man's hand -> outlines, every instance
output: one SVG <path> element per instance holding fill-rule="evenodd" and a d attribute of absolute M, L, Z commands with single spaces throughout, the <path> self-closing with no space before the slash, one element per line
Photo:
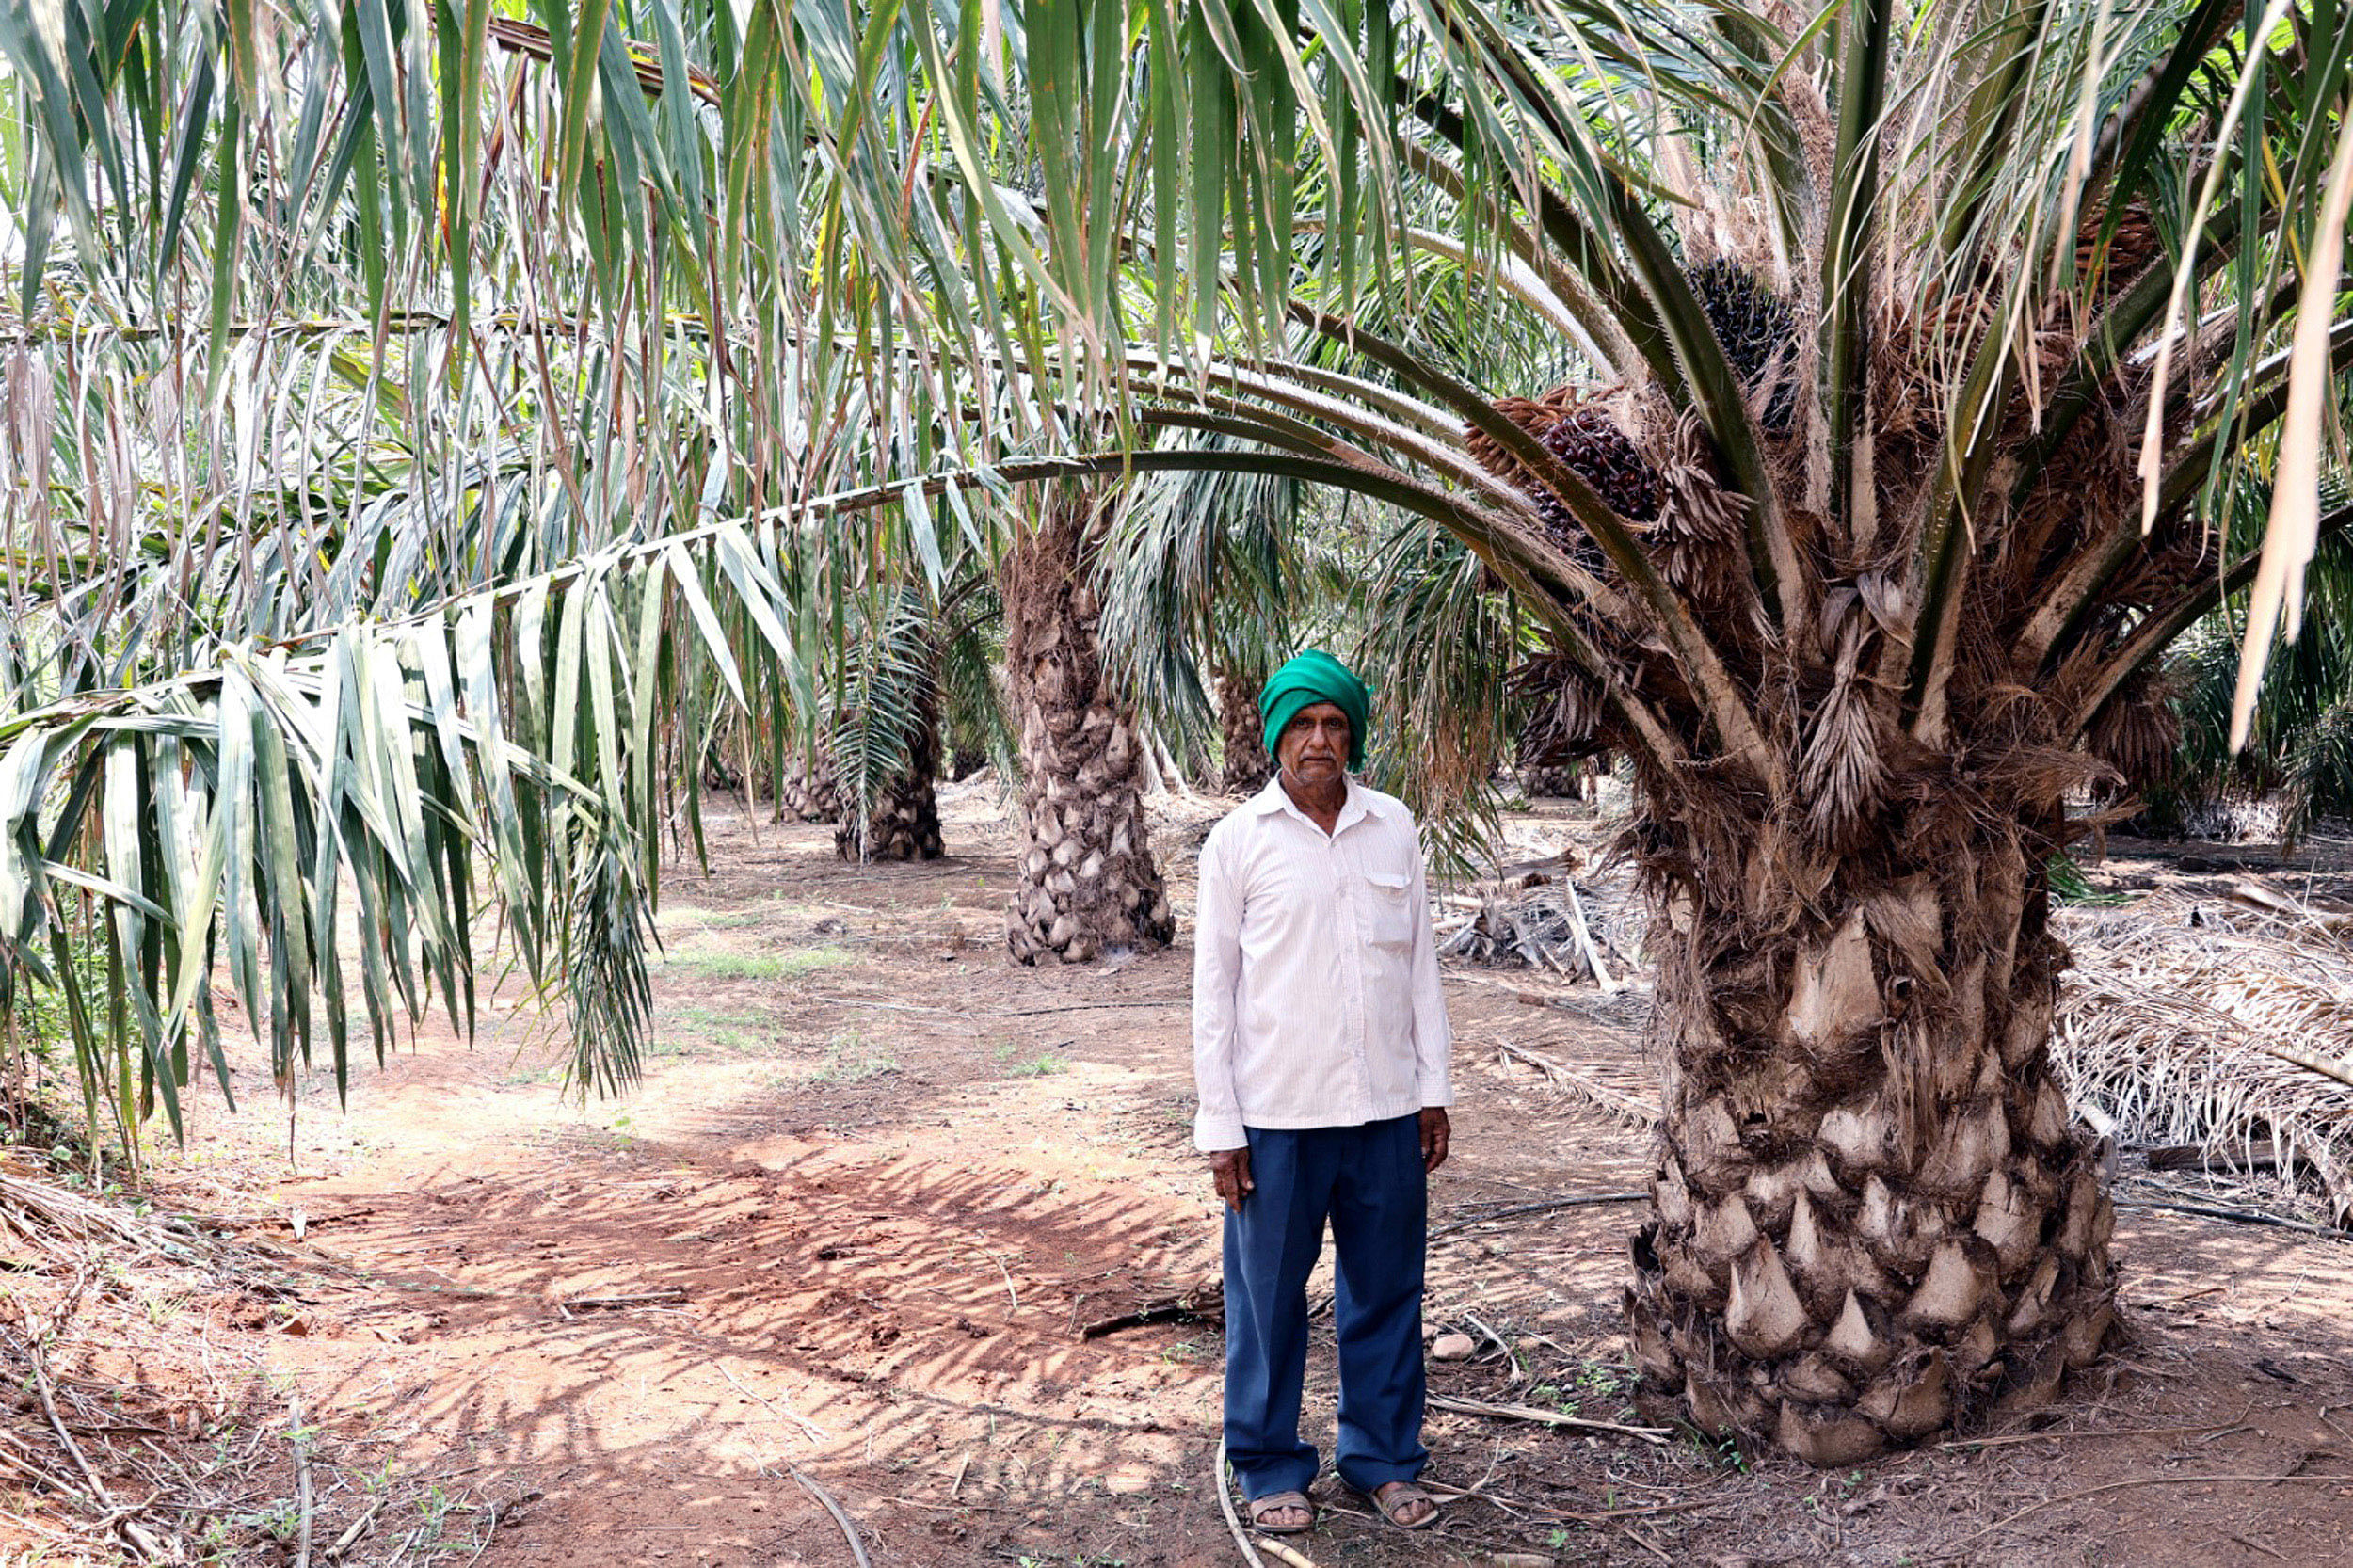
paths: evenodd
<path fill-rule="evenodd" d="M 1433 1172 L 1443 1164 L 1448 1157 L 1450 1132 L 1450 1125 L 1448 1112 L 1442 1108 L 1423 1108 L 1419 1112 L 1419 1134 L 1425 1174 Z"/>
<path fill-rule="evenodd" d="M 1255 1185 L 1251 1176 L 1249 1148 L 1243 1147 L 1211 1152 L 1209 1156 L 1217 1194 L 1228 1208 L 1238 1211 L 1242 1199 L 1254 1190 Z M 1425 1148 L 1428 1143 L 1425 1122 Z"/>

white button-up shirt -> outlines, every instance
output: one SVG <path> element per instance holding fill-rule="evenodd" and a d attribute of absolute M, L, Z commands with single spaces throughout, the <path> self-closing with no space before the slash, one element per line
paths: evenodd
<path fill-rule="evenodd" d="M 1358 1125 L 1451 1104 L 1449 1066 L 1450 1038 L 1427 904 L 1424 868 L 1414 819 L 1401 802 L 1350 780 L 1335 831 L 1328 836 L 1285 794 L 1279 777 L 1215 826 L 1201 854 L 1193 989 L 1194 1060 L 1199 1101 L 1193 1138 L 1205 1152 L 1242 1147 L 1244 1128 L 1290 1128 Z"/>

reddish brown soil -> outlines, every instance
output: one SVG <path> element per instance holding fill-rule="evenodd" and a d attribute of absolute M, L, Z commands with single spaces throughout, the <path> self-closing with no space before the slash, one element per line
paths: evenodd
<path fill-rule="evenodd" d="M 861 869 L 836 864 L 826 829 L 748 824 L 713 805 L 711 877 L 675 872 L 665 892 L 656 1037 L 643 1087 L 622 1102 L 568 1101 L 546 1021 L 495 1004 L 471 1048 L 436 1026 L 356 1080 L 344 1112 L 324 1070 L 301 1083 L 291 1144 L 264 1076 L 244 1062 L 239 1117 L 207 1108 L 161 1182 L 205 1192 L 285 1270 L 277 1290 L 201 1297 L 206 1364 L 259 1373 L 246 1405 L 188 1417 L 187 1452 L 243 1418 L 259 1434 L 289 1394 L 310 1423 L 316 1560 L 378 1499 L 341 1562 L 846 1567 L 854 1558 L 822 1488 L 879 1565 L 1193 1568 L 1239 1562 L 1212 1481 L 1221 1343 L 1214 1326 L 1176 1322 L 1081 1338 L 1080 1327 L 1214 1277 L 1214 1202 L 1189 1144 L 1188 949 L 1102 968 L 1019 971 L 999 939 L 1009 841 L 987 795 L 951 800 L 948 861 Z M 2122 1216 L 2128 1346 L 2025 1429 L 1838 1474 L 1737 1461 L 1702 1445 L 1433 1410 L 1433 1479 L 1476 1492 L 1422 1536 L 1392 1531 L 1326 1480 L 1321 1528 L 1293 1544 L 1315 1564 L 2319 1564 L 2353 1561 L 2353 1243 L 2134 1208 Z M 1636 1206 L 1618 1203 L 1480 1218 L 1561 1195 L 1630 1192 L 1643 1176 L 1643 1138 L 1497 1050 L 1510 1041 L 1620 1081 L 1640 1080 L 1637 1039 L 1608 1014 L 1524 1006 L 1509 975 L 1449 975 L 1459 1058 L 1455 1158 L 1435 1181 L 1430 1322 L 1475 1336 L 1481 1355 L 1433 1368 L 1433 1392 L 1629 1422 L 1617 1296 Z M 254 1471 L 254 1508 L 221 1517 L 216 1561 L 281 1562 L 291 1464 Z M 1333 1376 L 1327 1339 L 1310 1366 L 1312 1419 L 1328 1448 Z M 1197 832 L 1170 830 L 1160 847 L 1184 901 Z M 124 1381 L 192 1378 L 185 1357 L 114 1364 Z M 1556 845 L 1559 816 L 1517 820 L 1530 846 Z M 40 1498 L 8 1505 L 38 1528 Z"/>

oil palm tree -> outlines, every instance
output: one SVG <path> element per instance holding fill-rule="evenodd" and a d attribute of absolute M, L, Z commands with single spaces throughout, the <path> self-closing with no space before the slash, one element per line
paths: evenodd
<path fill-rule="evenodd" d="M 1019 737 L 1025 840 L 1016 862 L 1019 881 L 1007 910 L 1008 949 L 1019 962 L 1084 962 L 1121 949 L 1137 952 L 1164 946 L 1174 936 L 1175 913 L 1150 849 L 1144 802 L 1144 735 L 1138 714 L 1104 654 L 1097 567 L 1104 539 L 1126 498 L 1124 488 L 1059 485 L 1034 494 L 1034 517 L 1018 524 L 1001 566 L 1001 593 L 1006 611 L 1005 670 L 1008 699 Z"/>
<path fill-rule="evenodd" d="M 823 754 L 832 768 L 839 797 L 834 844 L 840 858 L 854 861 L 934 859 L 946 852 L 935 789 L 940 769 L 942 728 L 939 669 L 944 645 L 933 609 L 915 585 L 892 582 L 866 604 L 837 649 Z"/>
<path fill-rule="evenodd" d="M 2327 819 L 2353 819 L 2353 536 L 2341 534 L 2321 541 L 2312 570 L 2304 623 L 2298 634 L 2283 643 L 2252 717 L 2247 745 L 2234 751 L 2230 744 L 2238 648 L 2246 617 L 2242 595 L 2197 625 L 2169 653 L 2160 677 L 2173 691 L 2180 716 L 2180 744 L 2149 796 L 2150 813 L 2174 831 L 2187 826 L 2187 817 L 2228 802 L 2268 803 L 2279 810 L 2277 833 L 2283 843 L 2295 843 Z"/>
<path fill-rule="evenodd" d="M 2089 824 L 2069 802 L 2154 751 L 2134 738 L 2166 722 L 2152 661 L 2224 592 L 2251 584 L 2245 680 L 2261 668 L 2317 537 L 2348 521 L 2319 500 L 2353 342 L 2339 277 L 2353 177 L 2346 31 L 2333 5 L 1959 3 L 1831 8 L 1475 4 L 1128 7 L 1053 0 L 984 13 L 877 16 L 864 41 L 936 115 L 913 201 L 865 200 L 862 244 L 939 310 L 931 350 L 1067 418 L 972 430 L 970 464 L 1053 452 L 1079 465 L 1242 469 L 1353 489 L 1454 533 L 1544 629 L 1567 737 L 1633 760 L 1639 862 L 1657 901 L 1657 1031 L 1667 1086 L 1653 1222 L 1638 1236 L 1627 1305 L 1644 1396 L 1707 1429 L 1839 1464 L 2040 1400 L 2101 1351 L 2115 1318 L 2110 1201 L 2045 1055 L 2061 946 L 2048 934 L 2045 861 Z M 1445 333 L 1549 343 L 1558 380 L 1497 381 Z M 1415 259 L 1435 255 L 1468 278 L 1465 309 L 1414 323 Z M 1170 424 L 1241 440 L 1248 449 L 1170 451 L 1151 431 Z M 2268 526 L 2250 531 L 2215 498 L 2258 487 Z M 1321 334 L 1321 356 L 1283 351 L 1294 325 Z"/>

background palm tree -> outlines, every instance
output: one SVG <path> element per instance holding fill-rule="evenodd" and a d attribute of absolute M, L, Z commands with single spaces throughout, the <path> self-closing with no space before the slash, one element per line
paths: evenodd
<path fill-rule="evenodd" d="M 2221 807 L 2267 807 L 2279 817 L 2267 829 L 2291 845 L 2329 819 L 2353 820 L 2353 539 L 2342 534 L 2320 541 L 2312 570 L 2303 627 L 2283 642 L 2252 716 L 2246 746 L 2233 750 L 2230 735 L 2245 612 L 2241 595 L 2197 625 L 2168 653 L 2160 678 L 2171 690 L 2180 717 L 2180 746 L 2149 792 L 2143 819 L 2159 831 L 2209 833 Z"/>
<path fill-rule="evenodd" d="M 1019 881 L 1007 911 L 1008 944 L 1017 961 L 1083 961 L 1118 950 L 1147 950 L 1165 945 L 1175 935 L 1175 913 L 1151 853 L 1144 800 L 1144 728 L 1103 653 L 1097 568 L 1103 540 L 1125 499 L 1122 489 L 1053 486 L 1037 494 L 1034 519 L 1019 524 L 1000 568 L 1007 619 L 1005 663 L 1008 697 L 1019 733 L 1025 842 L 1016 862 Z"/>
<path fill-rule="evenodd" d="M 933 859 L 945 853 L 936 791 L 943 743 L 940 672 L 944 641 L 935 606 L 912 584 L 888 583 L 844 632 L 827 693 L 830 713 L 823 751 L 838 790 L 837 854 L 854 861 Z"/>
<path fill-rule="evenodd" d="M 1214 729 L 1218 760 L 1213 782 L 1225 794 L 1252 792 L 1272 777 L 1273 762 L 1262 734 L 1256 698 L 1268 674 L 1293 652 L 1297 613 L 1332 584 L 1309 545 L 1316 530 L 1303 514 L 1300 486 L 1277 474 L 1198 471 L 1169 474 L 1143 486 L 1106 542 L 1100 574 L 1106 600 L 1103 626 L 1107 650 L 1154 721 L 1174 735 Z"/>

